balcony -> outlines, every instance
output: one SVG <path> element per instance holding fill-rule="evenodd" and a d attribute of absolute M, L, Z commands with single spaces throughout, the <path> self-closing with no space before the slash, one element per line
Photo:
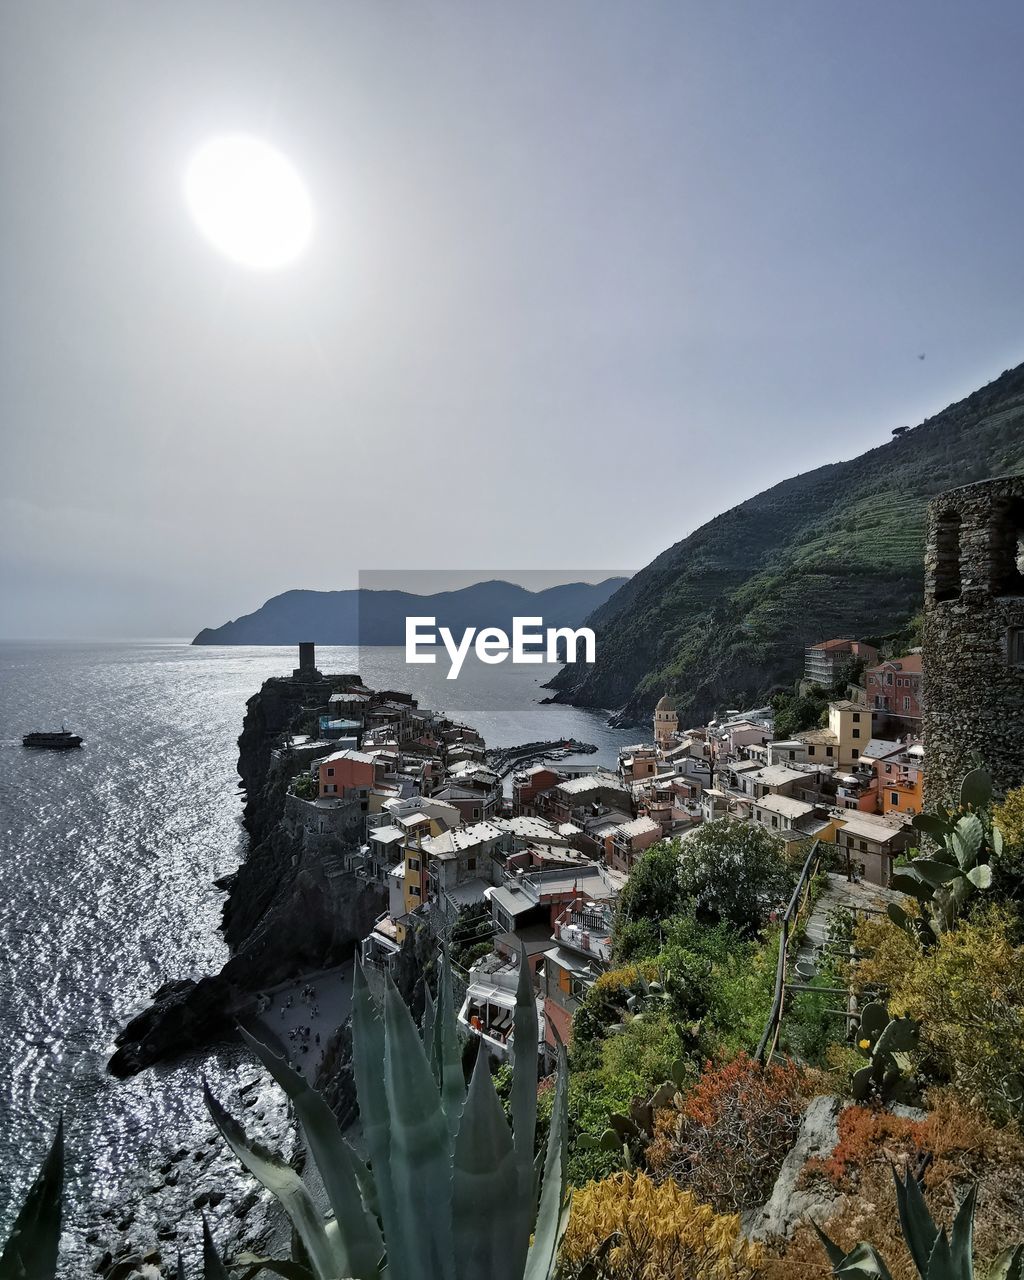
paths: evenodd
<path fill-rule="evenodd" d="M 514 1017 L 519 977 L 519 967 L 493 952 L 472 966 L 469 972 L 466 997 L 458 1015 L 458 1020 L 470 1033 L 479 1037 L 494 1057 L 502 1062 L 509 1061 L 513 1050 L 514 1034 Z M 535 1053 L 541 1043 L 543 1035 L 543 1003 L 535 999 L 537 1025 Z"/>
<path fill-rule="evenodd" d="M 562 945 L 597 961 L 603 966 L 610 964 L 612 955 L 611 933 L 612 921 L 611 907 L 606 904 L 583 903 L 570 905 L 555 921 L 553 936 Z"/>

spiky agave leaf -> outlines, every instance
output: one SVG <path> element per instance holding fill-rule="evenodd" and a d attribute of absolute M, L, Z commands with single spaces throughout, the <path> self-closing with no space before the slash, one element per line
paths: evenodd
<path fill-rule="evenodd" d="M 0 1259 L 0 1280 L 52 1280 L 56 1270 L 61 1229 L 64 1157 L 63 1119 L 60 1118 L 51 1146 L 24 1200 Z"/>
<path fill-rule="evenodd" d="M 320 1215 L 299 1175 L 279 1157 L 260 1144 L 249 1139 L 242 1126 L 224 1108 L 214 1096 L 204 1080 L 204 1097 L 212 1118 L 228 1144 L 245 1168 L 276 1196 L 289 1216 L 307 1252 L 316 1280 L 336 1280 L 344 1274 L 340 1249 L 329 1240 Z"/>
<path fill-rule="evenodd" d="M 873 1245 L 867 1242 L 860 1242 L 843 1259 L 840 1265 L 834 1269 L 834 1274 L 841 1280 L 892 1280 L 892 1277 L 884 1261 L 877 1252 Z"/>
<path fill-rule="evenodd" d="M 893 1168 L 893 1174 L 902 1233 L 914 1263 L 922 1277 L 927 1276 L 929 1259 L 939 1234 L 939 1230 L 931 1216 L 917 1181 L 908 1168 L 903 1181 Z"/>
<path fill-rule="evenodd" d="M 339 1249 L 342 1256 L 343 1274 L 356 1280 L 375 1280 L 384 1251 L 383 1241 L 376 1220 L 363 1202 L 358 1167 L 361 1163 L 343 1137 L 336 1117 L 322 1096 L 307 1083 L 303 1077 L 267 1046 L 240 1027 L 243 1040 L 264 1065 L 292 1102 L 304 1132 L 339 1229 Z"/>
<path fill-rule="evenodd" d="M 830 1238 L 812 1217 L 810 1223 L 826 1251 L 833 1268 L 836 1269 L 842 1265 L 846 1256 L 845 1251 Z"/>
<path fill-rule="evenodd" d="M 429 988 L 429 984 L 424 981 L 424 1010 L 421 1025 L 421 1037 L 437 1082 L 440 1086 L 439 1072 L 434 1049 L 435 1022 L 436 1012 L 435 1003 Z"/>
<path fill-rule="evenodd" d="M 513 1068 L 510 1102 L 515 1150 L 520 1172 L 520 1194 L 529 1202 L 531 1218 L 535 1204 L 533 1171 L 537 1108 L 537 1016 L 525 947 L 521 947 L 519 975 L 514 1015 Z"/>
<path fill-rule="evenodd" d="M 973 1280 L 973 1224 L 977 1194 L 977 1184 L 973 1184 L 968 1191 L 959 1207 L 950 1232 L 949 1243 L 953 1273 L 957 1280 Z"/>
<path fill-rule="evenodd" d="M 1005 1250 L 996 1258 L 989 1271 L 986 1280 L 1024 1280 L 1024 1242 Z"/>
<path fill-rule="evenodd" d="M 567 1226 L 571 1199 L 566 1190 L 567 1133 L 568 1129 L 568 1070 L 564 1047 L 559 1045 L 556 1083 L 534 1237 L 529 1250 L 524 1280 L 548 1280 L 554 1274 L 558 1251 Z"/>
<path fill-rule="evenodd" d="M 452 1201 L 456 1280 L 522 1280 L 532 1220 L 530 1195 L 525 1200 L 520 1191 L 520 1170 L 511 1132 L 494 1089 L 486 1052 L 479 1052 L 454 1148 Z"/>
<path fill-rule="evenodd" d="M 438 1093 L 430 1065 L 411 1015 L 390 977 L 385 982 L 385 1032 L 384 1079 L 387 1103 L 390 1113 L 390 1180 L 399 1211 L 397 1240 L 385 1224 L 389 1274 L 404 1280 L 455 1280 L 452 1227 L 452 1140 L 445 1114 L 438 1105 Z"/>
<path fill-rule="evenodd" d="M 244 1253 L 236 1256 L 232 1264 L 234 1268 L 248 1267 L 249 1269 L 241 1273 L 238 1280 L 255 1280 L 259 1277 L 268 1273 L 280 1276 L 287 1280 L 313 1280 L 312 1273 L 304 1265 L 291 1261 L 258 1256 L 251 1253 Z"/>
<path fill-rule="evenodd" d="M 389 1257 L 396 1252 L 402 1229 L 402 1210 L 395 1197 L 390 1170 L 390 1115 L 382 1067 L 385 1057 L 385 1030 L 361 965 L 356 963 L 353 978 L 352 1007 L 353 1073 L 356 1085 L 360 1121 L 369 1156 L 378 1205 Z"/>
<path fill-rule="evenodd" d="M 205 1214 L 202 1219 L 203 1225 L 203 1248 L 204 1280 L 228 1280 L 228 1274 L 217 1250 Z M 179 1260 L 179 1273 L 181 1270 L 181 1265 Z"/>
<path fill-rule="evenodd" d="M 448 948 L 442 949 L 442 962 L 438 1006 L 435 1012 L 434 1043 L 442 1105 L 452 1139 L 457 1132 L 466 1098 L 466 1089 L 454 1002 L 452 974 Z"/>

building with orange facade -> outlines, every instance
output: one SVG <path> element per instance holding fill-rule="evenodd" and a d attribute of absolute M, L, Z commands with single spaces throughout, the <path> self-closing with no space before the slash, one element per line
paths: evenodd
<path fill-rule="evenodd" d="M 345 749 L 329 756 L 320 761 L 318 770 L 320 798 L 341 798 L 347 791 L 355 789 L 369 791 L 375 780 L 375 762 L 373 757 L 351 749 Z"/>

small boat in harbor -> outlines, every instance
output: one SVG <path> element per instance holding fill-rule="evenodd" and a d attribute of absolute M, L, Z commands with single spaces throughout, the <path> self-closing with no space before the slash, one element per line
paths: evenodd
<path fill-rule="evenodd" d="M 23 740 L 23 746 L 28 747 L 60 750 L 79 747 L 83 745 L 83 740 L 80 736 L 73 734 L 63 726 L 60 731 L 50 732 L 31 732 L 24 735 Z"/>

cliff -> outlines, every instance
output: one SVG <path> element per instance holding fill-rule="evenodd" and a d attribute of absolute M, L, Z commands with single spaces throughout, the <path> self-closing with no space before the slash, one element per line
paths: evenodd
<path fill-rule="evenodd" d="M 774 687 L 790 684 L 800 675 L 804 646 L 834 636 L 871 637 L 899 631 L 922 606 L 926 508 L 931 496 L 978 479 L 1024 473 L 1024 364 L 911 430 L 899 427 L 892 441 L 858 456 L 784 481 L 717 517 L 656 558 L 587 619 L 597 633 L 597 661 L 591 668 L 565 667 L 552 682 L 556 700 L 586 706 L 621 709 L 625 718 L 647 718 L 659 696 L 668 690 L 675 697 L 682 724 L 702 721 L 722 707 L 760 703 Z"/>
<path fill-rule="evenodd" d="M 346 871 L 337 856 L 357 839 L 362 817 L 357 805 L 324 811 L 287 793 L 288 780 L 303 768 L 310 754 L 323 754 L 323 748 L 282 749 L 282 739 L 308 727 L 330 694 L 359 679 L 349 675 L 310 681 L 271 678 L 248 703 L 239 744 L 238 768 L 246 794 L 244 820 L 249 846 L 245 860 L 228 882 L 230 891 L 224 907 L 224 932 L 232 954 L 218 975 L 169 983 L 154 994 L 154 1004 L 125 1027 L 108 1069 L 121 1078 L 232 1033 L 236 1010 L 255 992 L 303 972 L 336 964 L 348 959 L 386 905 L 385 890 Z"/>

